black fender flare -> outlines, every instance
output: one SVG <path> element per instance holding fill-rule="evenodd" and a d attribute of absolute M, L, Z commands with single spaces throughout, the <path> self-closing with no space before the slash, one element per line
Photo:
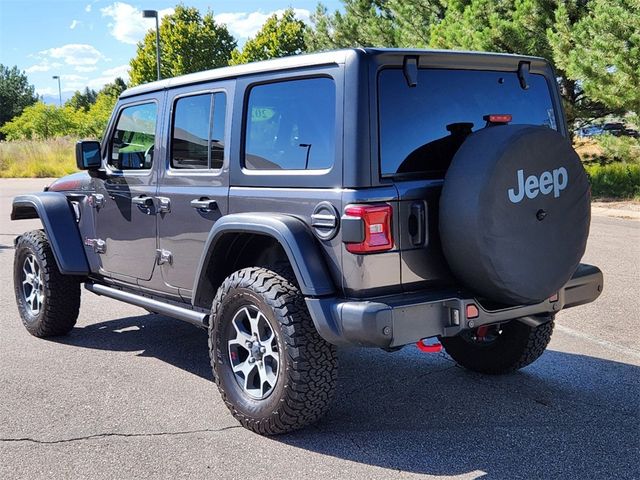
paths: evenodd
<path fill-rule="evenodd" d="M 13 199 L 11 215 L 11 220 L 40 218 L 52 249 L 55 260 L 61 273 L 68 275 L 89 275 L 89 266 L 73 210 L 67 198 L 63 193 L 55 192 L 41 192 L 32 194 L 19 195 Z"/>
<path fill-rule="evenodd" d="M 192 301 L 193 305 L 200 305 L 204 287 L 203 276 L 221 238 L 225 235 L 231 233 L 251 233 L 264 235 L 272 237 L 280 244 L 288 258 L 303 295 L 317 297 L 335 294 L 335 286 L 316 243 L 316 239 L 303 221 L 295 217 L 282 214 L 258 213 L 239 213 L 227 215 L 216 221 L 209 234 L 198 267 L 194 283 Z"/>

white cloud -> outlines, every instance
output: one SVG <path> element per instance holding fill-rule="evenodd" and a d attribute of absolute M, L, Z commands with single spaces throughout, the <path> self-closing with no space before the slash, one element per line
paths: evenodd
<path fill-rule="evenodd" d="M 118 77 L 128 78 L 130 68 L 130 64 L 124 64 L 102 71 L 103 75 L 109 76 Z"/>
<path fill-rule="evenodd" d="M 77 66 L 81 66 L 94 65 L 106 57 L 94 47 L 86 44 L 68 44 L 61 47 L 53 48 L 39 52 L 40 54 L 52 58 L 61 60 L 68 65 Z"/>
<path fill-rule="evenodd" d="M 26 74 L 27 73 L 45 72 L 49 71 L 52 68 L 50 64 L 44 63 L 40 64 L 36 64 L 31 66 L 25 69 Z"/>
<path fill-rule="evenodd" d="M 222 13 L 215 15 L 215 19 L 217 23 L 225 24 L 231 33 L 235 36 L 242 39 L 254 36 L 260 29 L 267 19 L 275 13 L 279 16 L 283 14 L 285 10 L 282 9 L 264 13 L 260 11 L 250 12 Z M 310 23 L 310 18 L 311 12 L 306 9 L 300 9 L 294 8 L 295 17 L 307 23 Z"/>
<path fill-rule="evenodd" d="M 25 69 L 26 74 L 27 73 L 46 72 L 56 68 L 62 67 L 62 64 L 58 62 L 50 62 L 49 59 L 43 58 L 39 58 L 40 62 L 29 67 Z M 38 57 L 33 55 L 27 55 L 30 57 Z"/>
<path fill-rule="evenodd" d="M 80 21 L 73 19 L 69 27 L 72 30 L 76 28 L 81 22 L 78 22 Z"/>
<path fill-rule="evenodd" d="M 87 82 L 87 86 L 92 89 L 97 90 L 101 89 L 104 85 L 113 81 L 116 77 L 120 77 L 126 82 L 129 78 L 129 74 L 128 74 L 130 66 L 126 64 L 118 66 L 103 71 L 101 76 L 90 80 Z"/>
<path fill-rule="evenodd" d="M 75 82 L 77 82 L 88 79 L 88 77 L 78 75 L 74 74 L 64 74 L 60 76 L 62 81 Z"/>
<path fill-rule="evenodd" d="M 112 21 L 108 25 L 111 35 L 121 42 L 129 44 L 135 44 L 142 39 L 147 31 L 155 26 L 154 20 L 141 17 L 143 12 L 132 5 L 122 2 L 115 2 L 113 4 L 101 9 L 102 17 L 110 17 Z M 165 15 L 173 13 L 173 7 L 159 11 L 160 20 Z"/>
<path fill-rule="evenodd" d="M 52 87 L 36 88 L 36 93 L 41 96 L 48 96 L 53 95 L 58 96 L 58 90 L 57 85 L 56 87 Z"/>
<path fill-rule="evenodd" d="M 88 13 L 91 12 L 92 8 L 92 5 L 91 4 L 87 4 L 85 7 L 85 11 Z"/>
<path fill-rule="evenodd" d="M 82 66 L 78 65 L 74 67 L 74 70 L 78 72 L 91 72 L 97 70 L 97 67 L 95 66 Z"/>

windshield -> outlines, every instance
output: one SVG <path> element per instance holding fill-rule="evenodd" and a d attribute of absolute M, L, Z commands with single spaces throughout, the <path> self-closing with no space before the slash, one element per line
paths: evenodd
<path fill-rule="evenodd" d="M 382 175 L 412 174 L 427 178 L 442 178 L 458 148 L 469 134 L 488 125 L 483 117 L 493 114 L 508 114 L 512 116 L 511 124 L 524 124 L 543 125 L 557 130 L 556 119 L 546 79 L 541 75 L 529 75 L 528 81 L 529 89 L 522 89 L 516 72 L 433 69 L 419 69 L 417 85 L 409 88 L 402 69 L 384 69 L 378 76 L 379 107 L 380 159 Z"/>

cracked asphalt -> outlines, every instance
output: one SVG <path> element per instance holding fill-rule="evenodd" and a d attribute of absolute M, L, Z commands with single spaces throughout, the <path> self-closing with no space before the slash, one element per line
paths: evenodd
<path fill-rule="evenodd" d="M 262 438 L 239 427 L 220 400 L 209 370 L 205 332 L 190 325 L 83 291 L 81 314 L 76 329 L 67 337 L 45 341 L 30 336 L 20 323 L 13 296 L 12 275 L 13 237 L 38 225 L 37 221 L 9 222 L 10 197 L 21 192 L 41 190 L 47 180 L 0 180 L 0 479 L 114 478 L 343 478 L 366 479 L 415 478 L 617 478 L 640 478 L 640 345 L 638 303 L 640 288 L 640 221 L 594 216 L 585 261 L 599 265 L 605 273 L 605 291 L 596 303 L 560 313 L 550 347 L 538 362 L 515 374 L 499 377 L 482 376 L 459 369 L 445 354 L 423 354 L 411 346 L 395 353 L 361 349 L 340 349 L 340 376 L 336 401 L 325 420 L 303 431 L 274 438 Z"/>

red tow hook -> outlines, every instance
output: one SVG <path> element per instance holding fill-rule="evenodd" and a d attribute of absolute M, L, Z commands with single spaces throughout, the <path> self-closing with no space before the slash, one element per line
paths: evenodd
<path fill-rule="evenodd" d="M 427 353 L 437 353 L 441 352 L 442 348 L 442 346 L 440 342 L 434 341 L 435 342 L 428 344 L 424 344 L 425 340 L 430 340 L 428 339 L 422 339 L 417 342 L 416 345 L 420 351 Z"/>
<path fill-rule="evenodd" d="M 478 327 L 476 333 L 476 337 L 477 339 L 482 341 L 486 337 L 489 330 L 489 326 L 485 325 Z"/>

